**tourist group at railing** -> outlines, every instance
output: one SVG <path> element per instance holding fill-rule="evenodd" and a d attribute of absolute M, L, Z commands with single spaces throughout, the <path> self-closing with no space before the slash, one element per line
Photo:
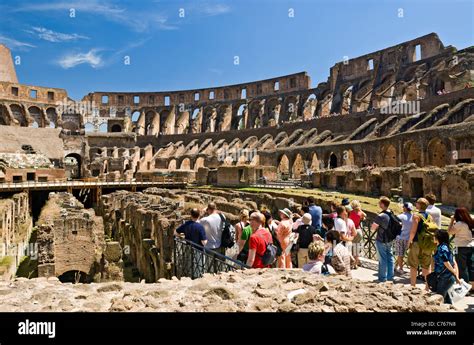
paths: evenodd
<path fill-rule="evenodd" d="M 175 230 L 175 263 L 177 275 L 196 278 L 208 273 L 246 268 L 276 268 L 285 269 L 298 268 L 316 275 L 339 274 L 351 277 L 353 271 L 361 265 L 360 256 L 368 256 L 371 244 L 376 250 L 378 262 L 378 282 L 394 281 L 394 275 L 405 276 L 405 261 L 409 269 L 410 284 L 415 287 L 418 277 L 424 280 L 426 289 L 443 295 L 446 303 L 451 303 L 451 290 L 460 286 L 469 289 L 474 282 L 473 259 L 474 243 L 473 239 L 474 221 L 466 208 L 457 208 L 447 229 L 441 229 L 441 211 L 435 204 L 436 198 L 432 193 L 418 199 L 415 206 L 408 202 L 403 204 L 403 212 L 397 216 L 390 210 L 390 198 L 384 197 L 379 198 L 380 212 L 366 229 L 363 223 L 368 221 L 359 201 L 344 199 L 340 202 L 332 201 L 330 213 L 324 213 L 321 207 L 316 205 L 313 197 L 308 197 L 304 205 L 295 212 L 287 208 L 280 209 L 276 218 L 267 210 L 241 210 L 239 223 L 231 225 L 211 201 L 205 210 L 192 209 L 188 220 Z M 422 276 L 417 276 L 421 268 Z"/>

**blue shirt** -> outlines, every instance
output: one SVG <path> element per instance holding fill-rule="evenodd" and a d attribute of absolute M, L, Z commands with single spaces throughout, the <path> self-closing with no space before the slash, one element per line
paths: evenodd
<path fill-rule="evenodd" d="M 401 233 L 398 238 L 402 240 L 409 240 L 410 233 L 413 221 L 413 214 L 410 212 L 405 212 L 397 216 L 402 222 L 402 226 Z"/>
<path fill-rule="evenodd" d="M 434 255 L 434 262 L 435 266 L 434 271 L 439 274 L 442 273 L 443 276 L 448 275 L 446 276 L 450 276 L 452 273 L 445 267 L 444 263 L 446 262 L 450 262 L 452 266 L 454 265 L 453 254 L 447 245 L 443 243 L 444 244 L 438 245 L 438 246 L 436 251 Z"/>
<path fill-rule="evenodd" d="M 311 225 L 317 229 L 320 229 L 322 226 L 322 208 L 319 206 L 314 205 L 310 205 L 309 208 L 309 213 L 311 214 L 312 218 L 312 223 Z"/>
<path fill-rule="evenodd" d="M 205 231 L 204 227 L 200 224 L 192 220 L 188 220 L 183 224 L 176 229 L 177 234 L 178 233 L 184 233 L 185 235 L 185 239 L 192 242 L 202 246 L 202 242 L 201 241 L 207 240 Z"/>

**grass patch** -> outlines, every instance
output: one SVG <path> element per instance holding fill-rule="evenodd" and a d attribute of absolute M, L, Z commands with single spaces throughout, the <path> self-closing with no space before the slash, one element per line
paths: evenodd
<path fill-rule="evenodd" d="M 5 256 L 0 259 L 0 266 L 4 266 L 9 267 L 13 262 L 13 257 L 11 256 Z"/>

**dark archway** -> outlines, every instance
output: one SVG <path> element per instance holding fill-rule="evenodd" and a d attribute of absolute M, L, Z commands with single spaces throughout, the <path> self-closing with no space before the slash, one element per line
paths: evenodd
<path fill-rule="evenodd" d="M 329 159 L 329 168 L 332 169 L 336 168 L 338 163 L 338 161 L 337 156 L 333 153 L 331 153 Z"/>
<path fill-rule="evenodd" d="M 75 270 L 70 270 L 72 271 L 67 271 L 60 275 L 58 278 L 62 283 L 90 283 L 91 279 L 89 275 L 81 271 Z"/>
<path fill-rule="evenodd" d="M 75 153 L 71 153 L 67 155 L 66 154 L 64 161 L 64 166 L 66 171 L 66 175 L 70 177 L 72 179 L 77 179 L 81 178 L 82 172 L 82 158 L 79 154 Z"/>
<path fill-rule="evenodd" d="M 114 124 L 113 126 L 112 124 L 111 131 L 112 132 L 122 132 L 122 127 L 118 124 Z"/>

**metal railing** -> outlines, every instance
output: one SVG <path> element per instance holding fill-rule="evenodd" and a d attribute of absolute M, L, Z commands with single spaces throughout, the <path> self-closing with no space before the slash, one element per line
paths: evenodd
<path fill-rule="evenodd" d="M 48 188 L 61 187 L 65 188 L 70 187 L 108 187 L 131 186 L 153 186 L 157 184 L 169 184 L 186 183 L 187 181 L 181 178 L 158 177 L 153 179 L 138 179 L 126 180 L 108 181 L 104 179 L 96 179 L 88 178 L 90 179 L 65 180 L 39 181 L 6 182 L 0 184 L 0 190 L 17 189 L 35 189 Z"/>
<path fill-rule="evenodd" d="M 202 277 L 204 273 L 215 273 L 232 271 L 249 268 L 246 264 L 211 250 L 187 240 L 175 236 L 174 241 L 174 262 L 175 274 L 176 278 L 187 277 L 194 279 Z"/>
<path fill-rule="evenodd" d="M 377 255 L 376 247 L 375 244 L 375 240 L 377 232 L 373 231 L 371 231 L 370 226 L 364 223 L 360 224 L 362 231 L 363 235 L 363 239 L 361 243 L 362 246 L 361 251 L 361 256 L 368 259 L 374 260 L 378 260 Z"/>

